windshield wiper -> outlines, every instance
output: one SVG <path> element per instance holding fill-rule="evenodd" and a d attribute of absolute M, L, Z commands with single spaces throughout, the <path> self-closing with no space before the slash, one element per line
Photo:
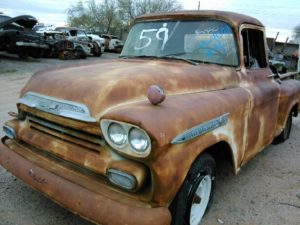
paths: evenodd
<path fill-rule="evenodd" d="M 193 60 L 189 59 L 182 58 L 175 55 L 156 56 L 150 55 L 144 55 L 132 56 L 126 55 L 122 55 L 118 57 L 121 58 L 147 58 L 164 59 L 174 59 L 179 60 L 190 63 L 190 64 L 194 65 L 198 65 L 199 63 Z"/>
<path fill-rule="evenodd" d="M 124 55 L 119 55 L 118 58 L 126 58 L 124 59 L 129 58 L 132 56 Z"/>
<path fill-rule="evenodd" d="M 164 55 L 166 56 L 161 56 L 157 58 L 168 59 L 172 59 L 181 60 L 189 63 L 193 65 L 198 65 L 199 63 L 193 60 L 180 57 L 179 57 L 175 55 Z"/>

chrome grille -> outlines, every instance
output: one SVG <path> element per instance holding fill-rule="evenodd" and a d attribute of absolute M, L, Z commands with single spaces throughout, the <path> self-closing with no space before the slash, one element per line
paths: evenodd
<path fill-rule="evenodd" d="M 31 130 L 32 129 L 37 130 L 44 133 L 60 139 L 67 142 L 80 146 L 93 151 L 100 152 L 101 146 L 105 145 L 103 139 L 99 136 L 94 135 L 89 133 L 80 131 L 52 122 L 46 120 L 32 115 L 27 115 L 27 118 L 29 122 Z"/>

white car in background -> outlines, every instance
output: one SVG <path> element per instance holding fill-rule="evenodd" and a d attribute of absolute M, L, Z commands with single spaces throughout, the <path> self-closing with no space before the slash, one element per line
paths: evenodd
<path fill-rule="evenodd" d="M 103 53 L 105 49 L 105 39 L 99 36 L 100 35 L 92 34 L 87 34 L 87 35 L 92 41 L 96 42 L 101 50 L 101 53 Z"/>
<path fill-rule="evenodd" d="M 99 36 L 105 39 L 105 50 L 108 51 L 113 51 L 121 53 L 120 52 L 122 51 L 124 44 L 125 43 L 116 36 L 108 34 L 102 34 Z"/>

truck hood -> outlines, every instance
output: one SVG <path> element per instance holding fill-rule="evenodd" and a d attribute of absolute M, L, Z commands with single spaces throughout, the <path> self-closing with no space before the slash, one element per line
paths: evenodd
<path fill-rule="evenodd" d="M 103 114 L 113 108 L 139 101 L 143 101 L 147 100 L 147 91 L 150 85 L 156 84 L 164 88 L 167 96 L 187 94 L 224 89 L 235 86 L 237 82 L 236 70 L 234 68 L 215 65 L 202 64 L 194 65 L 176 60 L 124 59 L 116 59 L 102 62 L 42 71 L 34 74 L 22 91 L 21 96 L 28 92 L 33 92 L 52 97 L 84 104 L 89 108 L 91 115 L 98 120 Z"/>

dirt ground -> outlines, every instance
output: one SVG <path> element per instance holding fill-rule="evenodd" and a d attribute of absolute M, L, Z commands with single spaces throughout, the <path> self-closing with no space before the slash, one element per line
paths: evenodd
<path fill-rule="evenodd" d="M 268 147 L 245 166 L 241 170 L 237 176 L 233 174 L 228 163 L 218 164 L 218 178 L 213 204 L 203 221 L 203 225 L 216 225 L 220 224 L 235 225 L 300 225 L 300 220 L 300 117 L 293 119 L 293 126 L 290 139 L 281 145 L 272 145 Z M 71 213 L 46 198 L 41 194 L 28 187 L 6 171 L 0 165 L 0 225 L 90 225 L 92 224 Z M 16 111 L 15 104 L 20 90 L 34 72 L 43 69 L 70 64 L 85 63 L 92 60 L 99 60 L 115 58 L 116 54 L 106 53 L 99 58 L 90 58 L 86 60 L 77 60 L 63 61 L 55 59 L 44 59 L 21 61 L 11 57 L 7 58 L 0 55 L 0 128 L 4 122 L 10 118 L 7 114 L 8 111 Z M 1 128 L 0 136 L 4 136 Z"/>

